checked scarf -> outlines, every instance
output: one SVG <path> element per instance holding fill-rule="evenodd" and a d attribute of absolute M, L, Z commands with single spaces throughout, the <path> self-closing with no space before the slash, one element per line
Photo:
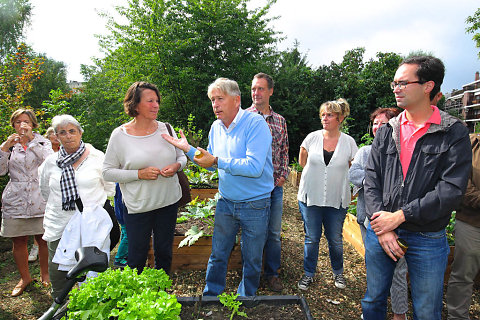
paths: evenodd
<path fill-rule="evenodd" d="M 74 169 L 72 165 L 82 156 L 86 149 L 85 145 L 83 141 L 81 141 L 80 146 L 77 151 L 69 155 L 65 150 L 63 146 L 61 146 L 58 152 L 58 158 L 56 162 L 58 167 L 62 169 L 62 173 L 60 181 L 60 185 L 62 194 L 62 209 L 66 211 L 71 210 L 75 210 L 75 200 L 80 197 L 78 192 Z"/>

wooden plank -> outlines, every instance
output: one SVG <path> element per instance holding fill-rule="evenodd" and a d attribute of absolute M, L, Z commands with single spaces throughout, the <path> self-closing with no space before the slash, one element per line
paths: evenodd
<path fill-rule="evenodd" d="M 173 253 L 171 271 L 180 270 L 206 270 L 209 258 L 211 254 L 211 237 L 203 237 L 190 247 L 186 246 L 178 249 L 178 244 L 186 237 L 182 236 L 175 236 L 173 244 L 172 253 Z M 235 245 L 229 259 L 228 270 L 242 269 L 241 249 L 240 245 Z M 154 266 L 154 254 L 152 246 L 150 244 L 150 249 L 148 253 L 147 266 L 152 267 Z"/>
<path fill-rule="evenodd" d="M 357 222 L 355 216 L 351 214 L 347 214 L 344 222 L 343 229 L 343 238 L 347 241 L 355 248 L 357 252 L 363 256 L 365 255 L 365 250 L 361 234 L 360 227 Z"/>
<path fill-rule="evenodd" d="M 198 196 L 199 201 L 200 200 L 203 200 L 211 198 L 213 199 L 218 191 L 218 189 L 200 189 L 192 188 L 191 191 L 191 198 L 194 199 Z"/>

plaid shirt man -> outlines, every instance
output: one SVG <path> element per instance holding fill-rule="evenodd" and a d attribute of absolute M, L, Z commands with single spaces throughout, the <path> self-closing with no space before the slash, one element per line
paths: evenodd
<path fill-rule="evenodd" d="M 264 117 L 270 129 L 272 136 L 272 158 L 274 169 L 274 178 L 275 186 L 277 186 L 279 177 L 284 177 L 285 181 L 288 179 L 288 150 L 289 146 L 286 122 L 283 116 L 274 112 L 270 105 L 270 115 L 265 115 L 258 111 L 256 107 L 253 105 L 246 110 L 246 111 L 258 113 Z"/>

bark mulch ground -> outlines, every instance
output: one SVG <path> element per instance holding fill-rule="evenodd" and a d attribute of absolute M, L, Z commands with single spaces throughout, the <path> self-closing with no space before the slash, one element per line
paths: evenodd
<path fill-rule="evenodd" d="M 281 276 L 284 286 L 283 295 L 303 295 L 306 300 L 315 319 L 360 319 L 361 311 L 360 303 L 365 291 L 365 268 L 363 259 L 348 242 L 344 242 L 344 265 L 347 288 L 343 290 L 337 289 L 334 285 L 329 259 L 327 243 L 323 237 L 321 241 L 319 257 L 315 281 L 306 293 L 297 288 L 297 283 L 303 272 L 303 242 L 304 238 L 303 225 L 298 212 L 298 207 L 296 199 L 296 188 L 287 185 L 285 190 L 282 241 L 282 261 Z M 11 240 L 4 238 L 0 238 L 0 319 L 8 320 L 13 319 L 36 319 L 49 307 L 51 302 L 48 290 L 37 284 L 31 285 L 25 293 L 19 297 L 14 298 L 10 297 L 11 291 L 18 281 L 19 276 L 14 263 L 11 251 Z M 183 271 L 172 274 L 173 286 L 171 292 L 179 296 L 200 296 L 204 286 L 205 271 Z M 480 287 L 474 289 L 470 318 L 477 320 L 480 316 Z M 228 273 L 226 289 L 227 293 L 235 292 L 240 280 L 240 271 L 232 271 Z M 30 267 L 35 278 L 39 279 L 39 273 L 38 262 L 33 262 Z M 275 293 L 267 290 L 263 282 L 257 295 L 275 295 Z M 273 315 L 269 319 L 295 319 L 293 315 L 284 315 L 275 317 L 273 312 L 269 314 Z M 409 318 L 413 319 L 410 306 Z M 444 307 L 444 318 L 446 318 L 446 312 Z M 390 312 L 388 319 L 393 318 Z M 234 319 L 245 319 L 239 316 Z M 203 318 L 209 320 L 208 315 Z"/>

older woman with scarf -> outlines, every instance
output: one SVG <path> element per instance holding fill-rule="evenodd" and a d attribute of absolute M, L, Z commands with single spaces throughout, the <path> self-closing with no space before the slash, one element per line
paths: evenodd
<path fill-rule="evenodd" d="M 46 243 L 42 240 L 45 203 L 40 194 L 38 180 L 38 168 L 48 155 L 53 153 L 50 142 L 46 139 L 32 130 L 38 127 L 37 120 L 33 111 L 26 109 L 18 109 L 11 115 L 10 122 L 15 131 L 0 147 L 0 175 L 9 174 L 10 179 L 2 195 L 3 213 L 0 236 L 12 238 L 13 244 L 13 254 L 21 279 L 12 291 L 11 296 L 19 296 L 32 281 L 28 266 L 28 257 L 27 244 L 29 235 L 34 235 L 39 245 L 41 278 L 44 285 L 48 285 L 49 280 L 47 268 L 47 259 L 48 255 Z"/>
<path fill-rule="evenodd" d="M 65 276 L 67 272 L 59 270 L 59 265 L 52 261 L 55 255 L 65 228 L 76 211 L 80 199 L 84 207 L 104 206 L 107 200 L 107 196 L 113 196 L 115 191 L 115 185 L 104 181 L 102 174 L 102 166 L 104 159 L 104 154 L 89 144 L 85 144 L 82 140 L 83 129 L 78 121 L 70 115 L 60 115 L 52 118 L 52 125 L 61 144 L 60 150 L 56 153 L 49 156 L 39 169 L 40 177 L 40 188 L 43 196 L 47 201 L 44 222 L 45 231 L 43 239 L 47 241 L 49 257 L 49 273 L 52 285 L 52 297 L 56 298 L 64 286 L 66 281 Z"/>

